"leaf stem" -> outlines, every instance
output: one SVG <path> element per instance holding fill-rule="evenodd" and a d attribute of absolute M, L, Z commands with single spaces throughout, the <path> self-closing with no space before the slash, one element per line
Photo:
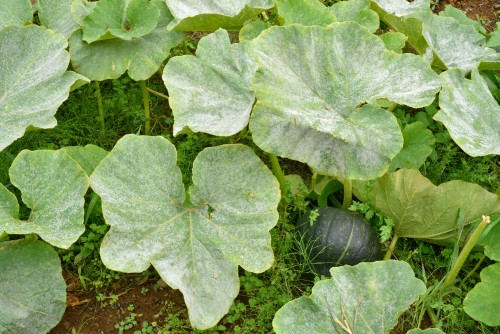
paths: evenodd
<path fill-rule="evenodd" d="M 499 184 L 498 188 L 497 188 L 495 193 L 499 196 L 500 196 L 500 186 Z"/>
<path fill-rule="evenodd" d="M 316 184 L 318 173 L 316 170 L 313 170 L 313 173 L 311 179 L 311 191 L 315 191 Z"/>
<path fill-rule="evenodd" d="M 477 242 L 479 238 L 487 226 L 490 222 L 490 216 L 484 216 L 481 222 L 474 231 L 469 239 L 464 246 L 457 259 L 448 273 L 447 277 L 443 284 L 442 288 L 443 290 L 448 287 L 452 285 L 453 282 L 457 276 L 469 254 Z"/>
<path fill-rule="evenodd" d="M 391 113 L 396 109 L 398 105 L 398 104 L 394 102 L 391 104 L 392 105 L 388 107 L 387 111 L 391 112 Z"/>
<path fill-rule="evenodd" d="M 148 87 L 146 87 L 147 91 L 155 95 L 165 99 L 168 100 L 169 100 L 169 96 L 166 95 L 159 92 Z"/>
<path fill-rule="evenodd" d="M 486 255 L 483 254 L 479 261 L 477 263 L 474 267 L 466 276 L 461 282 L 460 285 L 460 289 L 468 279 L 477 271 L 484 260 L 485 260 L 486 256 Z"/>
<path fill-rule="evenodd" d="M 104 113 L 103 102 L 100 87 L 99 81 L 94 81 L 94 84 L 96 91 L 97 102 L 99 114 L 99 118 L 101 134 L 105 134 L 105 115 Z"/>
<path fill-rule="evenodd" d="M 344 179 L 343 181 L 344 189 L 343 205 L 342 208 L 347 211 L 352 204 L 352 180 L 348 179 Z"/>
<path fill-rule="evenodd" d="M 144 134 L 146 135 L 150 135 L 151 128 L 150 120 L 151 122 L 150 113 L 150 103 L 148 90 L 146 86 L 146 82 L 144 81 L 140 81 L 140 86 L 142 91 L 143 97 L 144 111 L 145 121 Z"/>
<path fill-rule="evenodd" d="M 279 161 L 276 155 L 272 154 L 269 153 L 268 155 L 270 159 L 273 171 L 280 185 L 280 187 L 282 192 L 282 196 L 283 198 L 286 194 L 287 188 L 286 183 L 285 176 L 280 166 Z"/>
<path fill-rule="evenodd" d="M 392 239 L 391 243 L 383 259 L 384 261 L 386 260 L 390 260 L 394 252 L 394 250 L 396 246 L 397 242 L 399 238 L 400 237 L 396 234 L 395 233 Z"/>
<path fill-rule="evenodd" d="M 4 232 L 0 234 L 0 239 L 6 236 L 8 235 L 6 234 L 8 233 Z"/>

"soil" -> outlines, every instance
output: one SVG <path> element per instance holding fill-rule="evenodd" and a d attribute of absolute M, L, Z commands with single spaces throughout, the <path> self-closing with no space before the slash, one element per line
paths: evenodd
<path fill-rule="evenodd" d="M 500 18 L 500 0 L 438 0 L 440 1 L 433 1 L 438 3 L 435 8 L 436 13 L 443 10 L 445 5 L 449 4 L 464 11 L 469 18 L 479 21 L 483 24 L 488 31 L 492 31 L 495 27 Z"/>
<path fill-rule="evenodd" d="M 105 300 L 100 302 L 96 298 L 95 293 L 87 291 L 82 287 L 77 277 L 70 273 L 66 272 L 65 277 L 67 285 L 67 308 L 62 320 L 49 334 L 79 333 L 84 334 L 103 334 L 118 333 L 118 329 L 114 327 L 132 313 L 137 314 L 135 320 L 139 323 L 127 332 L 131 333 L 135 330 L 140 330 L 143 321 L 148 321 L 149 324 L 154 323 L 161 328 L 165 319 L 169 313 L 177 313 L 181 310 L 186 310 L 182 295 L 178 290 L 174 290 L 164 285 L 163 281 L 158 281 L 158 277 L 150 277 L 142 278 L 138 275 L 123 275 L 124 279 L 113 284 Z M 445 5 L 449 4 L 462 10 L 472 19 L 481 21 L 488 31 L 492 31 L 500 17 L 500 0 L 439 0 L 435 7 L 436 12 L 443 10 Z M 117 301 L 112 303 L 111 295 L 119 296 Z M 133 305 L 133 311 L 129 310 L 129 305 Z M 103 303 L 108 304 L 103 307 Z"/>

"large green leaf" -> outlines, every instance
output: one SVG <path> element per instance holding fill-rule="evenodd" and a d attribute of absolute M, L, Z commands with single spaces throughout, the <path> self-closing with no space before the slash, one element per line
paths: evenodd
<path fill-rule="evenodd" d="M 74 21 L 71 15 L 71 4 L 72 0 L 38 0 L 38 17 L 44 26 L 62 34 L 68 39 L 71 35 L 79 26 Z"/>
<path fill-rule="evenodd" d="M 117 38 L 93 42 L 89 44 L 83 40 L 82 31 L 78 30 L 74 32 L 69 41 L 72 66 L 78 72 L 93 80 L 99 81 L 118 78 L 127 71 L 129 76 L 135 80 L 146 80 L 155 73 L 169 54 L 171 48 L 182 42 L 185 35 L 181 32 L 173 32 L 168 30 L 167 26 L 173 18 L 162 0 L 151 1 L 159 8 L 161 13 L 156 28 L 149 34 L 130 40 L 123 40 Z M 74 8 L 75 16 L 88 9 L 81 0 Z"/>
<path fill-rule="evenodd" d="M 96 169 L 91 177 L 92 188 L 101 196 L 104 216 L 111 229 L 105 237 L 101 247 L 101 259 L 111 269 L 126 272 L 142 272 L 152 264 L 167 283 L 183 293 L 193 327 L 202 329 L 214 326 L 228 310 L 239 290 L 238 265 L 251 272 L 261 272 L 272 266 L 273 258 L 269 230 L 276 224 L 278 217 L 276 208 L 279 201 L 279 185 L 272 174 L 251 149 L 243 145 L 228 145 L 204 149 L 195 160 L 193 167 L 193 183 L 186 197 L 180 171 L 176 164 L 176 148 L 163 137 L 143 137 L 128 135 L 119 141 L 114 148 Z"/>
<path fill-rule="evenodd" d="M 32 6 L 30 0 L 0 0 L 0 29 L 8 25 L 15 25 L 22 26 L 27 22 L 31 22 L 33 18 L 33 11 Z"/>
<path fill-rule="evenodd" d="M 190 31 L 197 30 L 205 30 L 212 31 L 220 28 L 231 29 L 238 29 L 242 27 L 245 21 L 256 16 L 263 11 L 274 6 L 273 0 L 206 0 L 201 2 L 198 0 L 166 0 L 167 5 L 175 18 L 169 26 L 170 29 Z"/>
<path fill-rule="evenodd" d="M 23 201 L 31 211 L 28 218 L 24 221 L 19 218 L 19 207 L 16 197 L 4 186 L 0 184 L 0 232 L 4 231 L 11 234 L 25 234 L 36 233 L 46 241 L 60 248 L 67 248 L 78 239 L 84 231 L 83 219 L 84 215 L 84 196 L 88 187 L 88 178 L 83 170 L 63 151 L 33 151 L 23 150 L 16 158 L 12 164 L 9 171 L 11 183 L 21 191 Z"/>
<path fill-rule="evenodd" d="M 476 184 L 455 180 L 435 186 L 417 170 L 403 169 L 393 173 L 387 174 L 377 180 L 370 186 L 362 182 L 355 182 L 353 186 L 356 196 L 370 205 L 385 216 L 392 218 L 395 223 L 394 232 L 401 237 L 418 238 L 438 242 L 446 242 L 450 240 L 456 240 L 457 227 L 456 222 L 457 213 L 460 208 L 464 209 L 465 224 L 470 224 L 479 219 L 484 215 L 489 215 L 500 212 L 500 197 L 487 191 Z"/>
<path fill-rule="evenodd" d="M 415 0 L 410 2 L 406 0 L 370 0 L 387 13 L 393 15 L 397 17 L 402 17 L 412 15 L 421 12 L 426 12 L 430 10 L 430 0 Z"/>
<path fill-rule="evenodd" d="M 425 292 L 425 286 L 423 282 L 416 278 L 411 268 L 406 262 L 389 260 L 369 263 L 361 263 L 353 267 L 349 266 L 335 267 L 330 270 L 333 278 L 315 283 L 310 297 L 301 297 L 286 304 L 277 312 L 273 321 L 273 328 L 277 334 L 300 334 L 353 333 L 375 333 L 379 334 L 388 333 L 397 324 L 398 316 L 414 302 Z"/>
<path fill-rule="evenodd" d="M 484 245 L 484 254 L 491 259 L 496 261 L 500 261 L 500 223 L 497 223 L 488 233 L 480 243 L 482 245 Z"/>
<path fill-rule="evenodd" d="M 276 6 L 281 25 L 298 24 L 309 26 L 317 25 L 320 26 L 326 26 L 338 20 L 335 17 L 324 4 L 317 0 L 285 0 L 284 2 L 278 1 L 276 2 Z"/>
<path fill-rule="evenodd" d="M 125 40 L 131 40 L 145 35 L 149 33 L 156 27 L 159 18 L 160 12 L 155 3 L 148 0 L 100 0 L 97 4 L 84 19 L 82 24 L 83 40 L 90 43 L 100 40 L 108 39 L 116 37 Z"/>
<path fill-rule="evenodd" d="M 417 121 L 417 122 L 408 125 L 403 129 L 404 145 L 402 149 L 394 159 L 391 164 L 389 170 L 393 171 L 397 169 L 408 168 L 420 168 L 424 163 L 428 156 L 432 153 L 433 149 L 432 147 L 435 142 L 435 138 L 431 131 L 427 129 L 423 123 Z"/>
<path fill-rule="evenodd" d="M 444 332 L 439 329 L 435 328 L 429 328 L 424 330 L 418 329 L 413 329 L 407 332 L 407 334 L 445 334 Z"/>
<path fill-rule="evenodd" d="M 479 283 L 468 293 L 463 302 L 463 308 L 466 313 L 474 319 L 483 322 L 489 326 L 500 326 L 500 314 L 498 311 L 500 308 L 500 263 L 496 263 L 482 270 L 480 274 L 481 282 Z"/>
<path fill-rule="evenodd" d="M 408 38 L 408 37 L 401 33 L 397 32 L 388 32 L 378 36 L 383 40 L 385 47 L 389 50 L 391 50 L 397 53 L 402 53 L 402 51 Z"/>
<path fill-rule="evenodd" d="M 487 33 L 486 29 L 482 26 L 481 22 L 471 19 L 462 11 L 460 9 L 456 8 L 451 5 L 446 5 L 444 10 L 439 12 L 439 15 L 442 16 L 448 17 L 452 17 L 462 24 L 469 25 L 473 26 L 476 30 L 480 32 L 485 34 Z"/>
<path fill-rule="evenodd" d="M 422 33 L 428 44 L 434 52 L 448 69 L 460 69 L 466 71 L 478 68 L 481 62 L 500 62 L 500 54 L 493 49 L 486 46 L 486 38 L 476 30 L 476 28 L 468 24 L 462 24 L 454 18 L 434 15 L 427 15 L 424 19 L 423 29 Z"/>
<path fill-rule="evenodd" d="M 65 72 L 69 62 L 69 55 L 66 50 L 67 43 L 64 37 L 45 28 L 32 25 L 23 27 L 10 26 L 0 30 L 0 43 L 2 50 L 2 55 L 0 59 L 0 118 L 0 128 L 2 132 L 0 139 L 0 151 L 22 136 L 28 126 L 43 128 L 52 128 L 57 124 L 54 115 L 58 108 L 68 97 L 71 85 L 78 79 L 85 79 L 72 72 Z"/>
<path fill-rule="evenodd" d="M 225 136 L 232 135 L 242 130 L 247 125 L 255 97 L 251 87 L 253 75 L 256 69 L 250 50 L 250 43 L 239 43 L 231 44 L 227 32 L 221 29 L 199 40 L 196 56 L 187 55 L 173 58 L 168 62 L 163 74 L 163 79 L 169 92 L 169 105 L 173 111 L 175 120 L 173 132 L 174 136 L 186 126 L 196 132 L 200 131 L 214 135 Z"/>
<path fill-rule="evenodd" d="M 457 70 L 450 70 L 440 74 L 443 82 L 443 87 L 440 93 L 439 102 L 441 109 L 434 117 L 434 119 L 441 122 L 445 125 L 454 141 L 468 154 L 472 156 L 482 156 L 490 154 L 495 154 L 500 155 L 500 106 L 491 93 L 485 81 L 476 69 L 471 73 L 471 79 L 466 79 L 461 71 Z"/>
<path fill-rule="evenodd" d="M 310 27 L 295 25 L 271 28 L 252 41 L 252 46 L 259 68 L 254 78 L 254 89 L 258 100 L 249 122 L 254 142 L 265 151 L 281 156 L 307 163 L 319 172 L 351 179 L 372 179 L 385 173 L 391 161 L 402 148 L 403 138 L 395 117 L 390 112 L 365 102 L 374 102 L 381 97 L 414 107 L 422 107 L 431 103 L 440 87 L 439 78 L 420 57 L 409 54 L 400 55 L 387 50 L 380 38 L 372 34 L 365 28 L 353 22 L 332 23 L 332 28 Z"/>
<path fill-rule="evenodd" d="M 334 3 L 330 8 L 330 12 L 335 15 L 335 16 L 339 22 L 350 21 L 354 21 L 361 25 L 367 27 L 371 32 L 375 32 L 379 27 L 379 19 L 378 14 L 369 8 L 370 0 L 350 0 L 348 1 L 342 1 Z"/>
<path fill-rule="evenodd" d="M 14 240 L 16 241 L 0 242 L 0 333 L 46 333 L 56 325 L 62 317 L 65 310 L 66 296 L 66 285 L 62 275 L 60 260 L 55 250 L 43 242 L 34 240 Z"/>

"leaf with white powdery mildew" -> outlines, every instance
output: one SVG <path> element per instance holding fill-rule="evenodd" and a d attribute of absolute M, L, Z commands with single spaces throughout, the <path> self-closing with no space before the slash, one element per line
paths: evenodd
<path fill-rule="evenodd" d="M 251 149 L 243 145 L 227 145 L 204 149 L 193 163 L 193 184 L 189 190 L 189 200 L 187 200 L 180 171 L 176 164 L 176 148 L 163 137 L 144 137 L 128 135 L 121 139 L 96 169 L 91 177 L 92 188 L 101 198 L 105 220 L 111 227 L 104 239 L 101 248 L 102 261 L 111 269 L 126 272 L 142 272 L 152 264 L 164 280 L 173 288 L 180 289 L 184 296 L 192 326 L 201 329 L 212 328 L 227 312 L 239 290 L 238 265 L 251 272 L 262 272 L 273 264 L 273 255 L 269 231 L 276 223 L 278 218 L 279 186 L 277 180 Z"/>
<path fill-rule="evenodd" d="M 66 284 L 62 275 L 61 264 L 57 252 L 50 246 L 40 241 L 23 239 L 14 241 L 0 242 L 0 333 L 18 333 L 29 334 L 46 333 L 58 324 L 64 314 L 66 303 Z"/>
<path fill-rule="evenodd" d="M 23 26 L 27 22 L 31 22 L 33 18 L 33 11 L 32 6 L 30 0 L 0 0 L 0 29 L 6 26 L 10 25 L 14 25 Z"/>
<path fill-rule="evenodd" d="M 10 234 L 24 234 L 37 233 L 41 238 L 55 246 L 62 248 L 67 248 L 73 244 L 85 230 L 83 222 L 84 214 L 84 196 L 88 187 L 88 178 L 84 171 L 63 151 L 33 151 L 23 150 L 16 158 L 12 164 L 9 171 L 11 183 L 21 191 L 23 203 L 32 210 L 26 221 L 19 219 L 19 206 L 16 198 L 7 188 L 0 184 L 0 198 L 2 202 L 0 206 L 0 232 L 4 231 Z"/>
<path fill-rule="evenodd" d="M 254 142 L 263 150 L 277 155 L 307 163 L 320 173 L 351 179 L 372 179 L 385 173 L 393 159 L 403 146 L 403 138 L 396 119 L 390 112 L 370 104 L 383 97 L 395 102 L 421 108 L 431 103 L 440 87 L 439 77 L 422 58 L 411 54 L 400 55 L 387 50 L 381 40 L 367 29 L 354 22 L 332 23 L 332 28 L 310 27 L 296 25 L 270 28 L 252 42 L 252 49 L 259 67 L 254 77 L 253 85 L 257 101 L 250 119 L 250 127 Z"/>
<path fill-rule="evenodd" d="M 472 70 L 471 79 L 466 79 L 461 71 L 455 70 L 450 70 L 441 74 L 443 85 L 439 98 L 439 103 L 441 110 L 432 118 L 441 122 L 445 125 L 454 141 L 468 154 L 472 156 L 482 156 L 490 154 L 500 154 L 500 106 L 491 93 L 486 83 L 477 70 Z"/>
<path fill-rule="evenodd" d="M 155 29 L 148 34 L 131 40 L 123 40 L 118 38 L 96 41 L 90 44 L 84 41 L 81 30 L 75 31 L 69 41 L 69 49 L 71 56 L 71 62 L 74 69 L 92 80 L 100 81 L 108 79 L 116 79 L 128 71 L 128 75 L 134 80 L 146 80 L 154 74 L 170 53 L 170 49 L 181 43 L 185 33 L 169 31 L 167 25 L 171 22 L 172 17 L 163 0 L 152 0 L 151 3 L 157 6 L 161 14 Z M 72 8 L 75 21 L 79 21 L 85 12 L 92 9 L 91 3 L 84 1 L 77 1 Z"/>
<path fill-rule="evenodd" d="M 277 334 L 292 334 L 357 333 L 388 333 L 397 324 L 399 315 L 418 299 L 421 294 L 425 292 L 425 284 L 417 278 L 407 262 L 390 260 L 367 263 L 361 263 L 355 266 L 345 266 L 331 268 L 332 278 L 318 282 L 313 288 L 311 296 L 298 298 L 286 304 L 277 312 L 273 321 L 273 328 Z"/>
<path fill-rule="evenodd" d="M 370 0 L 351 0 L 349 1 L 342 1 L 334 3 L 330 8 L 330 12 L 335 15 L 335 16 L 339 22 L 352 21 L 356 22 L 361 25 L 367 27 L 373 34 L 379 27 L 379 18 L 378 14 L 369 8 L 370 4 Z"/>
<path fill-rule="evenodd" d="M 239 43 L 231 44 L 226 30 L 219 30 L 214 33 L 202 38 L 199 42 L 195 56 L 187 55 L 170 59 L 163 72 L 163 79 L 169 92 L 169 103 L 174 115 L 174 135 L 178 134 L 185 126 L 196 132 L 200 131 L 220 136 L 230 136 L 240 131 L 247 125 L 255 97 L 251 87 L 253 75 L 256 69 L 250 50 L 250 43 Z"/>
<path fill-rule="evenodd" d="M 240 28 L 249 19 L 253 18 L 265 10 L 273 7 L 273 0 L 206 0 L 202 1 L 196 0 L 166 0 L 167 5 L 175 18 L 169 26 L 169 29 L 186 31 L 201 30 L 207 31 L 216 30 L 220 28 L 229 29 L 233 29 Z"/>
<path fill-rule="evenodd" d="M 307 26 L 311 26 L 316 25 L 325 27 L 330 24 L 337 21 L 335 17 L 324 4 L 316 0 L 287 0 L 283 2 L 278 1 L 276 4 L 277 12 L 281 25 L 299 24 Z"/>
<path fill-rule="evenodd" d="M 48 28 L 53 30 L 62 34 L 67 38 L 71 37 L 72 32 L 79 28 L 79 26 L 73 19 L 71 15 L 71 4 L 72 0 L 38 0 L 38 4 L 39 8 L 38 12 L 38 16 L 42 24 Z"/>
<path fill-rule="evenodd" d="M 57 123 L 54 115 L 58 108 L 68 97 L 71 85 L 78 79 L 86 80 L 87 79 L 72 72 L 66 72 L 69 62 L 69 53 L 65 50 L 67 42 L 62 35 L 57 34 L 45 28 L 32 25 L 20 27 L 10 26 L 0 30 L 0 43 L 2 50 L 2 57 L 0 57 L 0 116 L 0 128 L 2 132 L 0 139 L 0 151 L 22 136 L 29 125 L 40 128 L 53 128 Z"/>

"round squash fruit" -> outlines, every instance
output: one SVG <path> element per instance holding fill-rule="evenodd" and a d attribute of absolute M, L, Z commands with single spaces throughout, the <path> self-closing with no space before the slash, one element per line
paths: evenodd
<path fill-rule="evenodd" d="M 322 275 L 329 276 L 331 267 L 347 264 L 354 265 L 363 262 L 375 261 L 380 259 L 381 250 L 377 235 L 373 230 L 369 223 L 357 215 L 351 212 L 330 207 L 321 207 L 309 211 L 300 218 L 298 222 L 299 230 L 303 236 L 312 262 L 316 271 Z M 311 211 L 315 212 L 311 215 Z"/>

